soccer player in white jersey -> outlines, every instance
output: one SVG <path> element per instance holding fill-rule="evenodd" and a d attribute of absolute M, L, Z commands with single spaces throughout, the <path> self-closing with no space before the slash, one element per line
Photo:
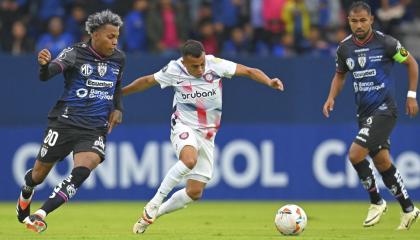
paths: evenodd
<path fill-rule="evenodd" d="M 202 44 L 194 40 L 187 40 L 181 49 L 182 58 L 171 61 L 157 73 L 141 77 L 122 89 L 123 95 L 143 91 L 158 84 L 161 88 L 173 87 L 175 91 L 173 104 L 174 110 L 171 119 L 171 141 L 179 161 L 168 171 L 155 195 L 145 206 L 142 215 L 133 226 L 133 233 L 144 233 L 147 227 L 158 217 L 184 207 L 191 202 L 200 199 L 206 184 L 211 179 L 213 170 L 213 163 L 214 141 L 216 133 L 220 126 L 222 107 L 222 78 L 230 78 L 234 76 L 245 76 L 277 90 L 283 91 L 283 83 L 277 78 L 270 79 L 265 73 L 258 69 L 252 68 L 210 55 L 206 55 Z M 186 187 L 174 193 L 167 201 L 163 202 L 172 190 L 185 176 L 186 180 Z"/>

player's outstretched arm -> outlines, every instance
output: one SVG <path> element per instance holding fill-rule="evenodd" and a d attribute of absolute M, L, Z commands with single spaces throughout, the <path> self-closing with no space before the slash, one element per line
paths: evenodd
<path fill-rule="evenodd" d="M 62 71 L 62 70 L 59 65 L 55 64 L 50 64 L 51 58 L 51 54 L 48 49 L 42 49 L 38 54 L 38 62 L 40 66 L 39 74 L 39 78 L 41 81 L 45 81 L 49 79 Z"/>
<path fill-rule="evenodd" d="M 339 94 L 341 91 L 343 87 L 345 82 L 345 78 L 346 74 L 344 73 L 336 72 L 331 84 L 330 91 L 327 99 L 323 107 L 323 113 L 325 117 L 329 117 L 329 112 L 333 110 L 335 101 L 335 99 Z"/>
<path fill-rule="evenodd" d="M 122 92 L 124 96 L 127 95 L 137 92 L 143 91 L 153 86 L 158 84 L 159 83 L 155 80 L 154 75 L 148 75 L 146 76 L 145 76 L 138 78 L 132 82 L 128 85 L 124 87 L 123 86 Z"/>
<path fill-rule="evenodd" d="M 254 80 L 260 83 L 268 86 L 274 89 L 276 89 L 282 91 L 285 89 L 281 80 L 277 78 L 270 79 L 264 72 L 256 68 L 252 68 L 239 64 L 237 64 L 236 70 L 234 75 L 237 76 L 245 76 Z"/>
<path fill-rule="evenodd" d="M 418 65 L 415 59 L 410 55 L 409 55 L 406 61 L 402 62 L 407 65 L 408 75 L 408 91 L 406 103 L 406 114 L 407 114 L 411 117 L 412 117 L 416 116 L 419 110 L 419 109 L 416 97 L 416 89 L 417 91 L 419 73 L 418 72 Z"/>

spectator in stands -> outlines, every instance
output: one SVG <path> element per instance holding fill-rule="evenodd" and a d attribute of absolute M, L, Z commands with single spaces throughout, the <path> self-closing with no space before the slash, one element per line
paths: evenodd
<path fill-rule="evenodd" d="M 218 53 L 219 49 L 219 43 L 215 33 L 214 26 L 210 19 L 204 19 L 199 25 L 199 33 L 198 37 L 202 43 L 204 47 L 204 48 L 208 54 L 216 55 Z"/>
<path fill-rule="evenodd" d="M 83 7 L 80 5 L 76 5 L 72 7 L 70 16 L 67 18 L 65 26 L 66 26 L 67 32 L 69 32 L 77 42 L 82 40 L 82 36 L 86 33 L 84 28 L 84 24 L 86 20 L 87 14 Z"/>
<path fill-rule="evenodd" d="M 270 44 L 275 44 L 278 40 L 280 38 L 281 34 L 284 30 L 284 24 L 282 19 L 283 9 L 285 4 L 287 0 L 264 0 L 262 4 L 262 12 L 264 24 L 264 29 L 268 37 L 266 41 Z"/>
<path fill-rule="evenodd" d="M 45 23 L 49 21 L 52 17 L 57 17 L 55 16 L 64 17 L 65 15 L 65 4 L 71 0 L 59 0 L 61 1 L 53 0 L 38 0 L 40 1 L 35 1 L 36 7 L 37 5 L 37 9 L 36 11 L 38 20 L 39 20 L 43 23 Z"/>
<path fill-rule="evenodd" d="M 27 32 L 25 24 L 21 21 L 17 21 L 13 23 L 12 28 L 11 37 L 10 41 L 5 41 L 4 44 L 3 49 L 7 52 L 11 53 L 13 55 L 20 55 L 30 53 L 34 51 L 34 40 L 29 36 L 27 36 Z"/>
<path fill-rule="evenodd" d="M 377 18 L 383 31 L 388 34 L 390 34 L 398 38 L 400 37 L 398 34 L 398 27 L 406 15 L 407 11 L 407 6 L 410 4 L 411 0 L 381 0 L 379 9 L 376 12 Z"/>
<path fill-rule="evenodd" d="M 312 26 L 308 37 L 308 43 L 309 43 L 307 51 L 304 51 L 310 55 L 317 56 L 330 56 L 331 54 L 330 50 L 330 45 L 321 35 L 320 29 L 316 26 Z"/>
<path fill-rule="evenodd" d="M 150 12 L 148 15 L 146 29 L 151 45 L 151 51 L 166 54 L 177 54 L 178 48 L 188 37 L 188 20 L 182 4 L 181 2 L 174 3 L 170 0 L 159 0 L 157 4 L 151 5 Z"/>
<path fill-rule="evenodd" d="M 231 30 L 230 38 L 224 42 L 222 52 L 223 55 L 237 56 L 238 55 L 248 55 L 250 52 L 251 47 L 249 39 L 248 40 L 246 36 L 243 29 L 240 27 L 236 27 Z"/>
<path fill-rule="evenodd" d="M 124 20 L 124 49 L 129 52 L 147 52 L 147 43 L 146 20 L 146 13 L 148 6 L 148 0 L 135 0 L 133 4 L 133 9 L 126 16 Z"/>
<path fill-rule="evenodd" d="M 272 55 L 276 57 L 283 57 L 281 58 L 294 56 L 296 55 L 294 43 L 294 39 L 293 35 L 289 33 L 284 33 L 286 34 L 283 34 L 278 42 L 273 45 L 272 51 Z"/>
<path fill-rule="evenodd" d="M 55 58 L 65 47 L 74 43 L 74 37 L 69 33 L 64 31 L 62 20 L 60 17 L 54 17 L 50 19 L 48 26 L 48 32 L 42 35 L 39 39 L 36 45 L 36 51 L 40 51 L 45 48 L 51 52 L 53 58 Z"/>
<path fill-rule="evenodd" d="M 203 22 L 208 22 L 209 20 L 212 24 L 213 22 L 213 13 L 212 4 L 206 1 L 203 1 L 201 5 L 200 5 L 196 14 L 196 19 L 192 21 L 191 27 L 192 33 L 190 34 L 194 37 L 198 37 L 196 36 L 200 34 L 200 26 L 201 26 Z"/>
<path fill-rule="evenodd" d="M 24 11 L 23 8 L 25 7 L 26 1 L 27 0 L 0 0 L 0 45 L 4 45 L 6 40 L 7 41 L 11 41 L 11 31 L 13 23 L 19 19 L 21 19 Z"/>
<path fill-rule="evenodd" d="M 311 22 L 310 24 L 310 17 L 304 2 L 303 0 L 288 0 L 285 5 L 283 9 L 282 17 L 285 24 L 285 29 L 288 34 L 292 34 L 294 38 L 295 42 L 296 49 L 300 54 L 307 47 L 306 43 L 308 42 L 306 40 L 309 36 Z"/>

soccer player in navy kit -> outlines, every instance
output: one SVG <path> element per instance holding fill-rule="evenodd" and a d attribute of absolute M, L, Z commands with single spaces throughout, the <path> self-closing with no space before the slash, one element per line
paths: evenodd
<path fill-rule="evenodd" d="M 58 57 L 52 61 L 50 52 L 45 48 L 38 53 L 38 62 L 40 66 L 40 80 L 45 81 L 62 72 L 65 80 L 64 92 L 48 115 L 48 126 L 45 132 L 44 139 L 33 168 L 27 171 L 17 205 L 17 214 L 18 220 L 26 225 L 28 229 L 38 232 L 46 231 L 47 225 L 44 219 L 51 212 L 73 197 L 77 190 L 95 168 L 104 160 L 106 137 L 122 119 L 121 81 L 125 60 L 125 54 L 117 48 L 119 30 L 123 23 L 118 15 L 107 10 L 90 15 L 86 22 L 86 29 L 92 38 L 87 42 L 77 43 L 71 47 L 64 49 Z M 43 182 L 55 163 L 64 159 L 71 152 L 73 152 L 74 166 L 70 175 L 55 187 L 52 193 L 42 206 L 34 214 L 30 215 L 30 205 L 34 192 L 35 187 Z"/>
<path fill-rule="evenodd" d="M 323 108 L 324 115 L 328 117 L 334 106 L 334 101 L 343 87 L 345 81 L 346 73 L 350 73 L 354 88 L 356 103 L 358 107 L 357 114 L 360 129 L 349 150 L 349 158 L 355 169 L 364 187 L 369 193 L 371 204 L 366 218 L 363 224 L 366 227 L 372 226 L 379 222 L 382 215 L 387 209 L 385 200 L 381 197 L 376 181 L 369 163 L 366 159 L 367 155 L 371 157 L 376 168 L 382 177 L 383 182 L 400 204 L 402 208 L 401 222 L 397 229 L 401 230 L 406 229 L 408 230 L 418 217 L 420 213 L 419 209 L 414 206 L 405 188 L 402 177 L 391 161 L 389 152 L 390 144 L 389 137 L 395 125 L 397 116 L 397 108 L 394 97 L 393 86 L 394 80 L 389 77 L 394 62 L 398 62 L 406 65 L 408 72 L 408 91 L 406 103 L 406 113 L 413 118 L 418 112 L 418 106 L 416 98 L 416 92 L 418 80 L 418 66 L 416 61 L 401 45 L 397 39 L 372 29 L 373 18 L 369 4 L 360 1 L 351 4 L 348 20 L 353 34 L 343 40 L 337 50 L 336 67 L 336 73 L 333 79 L 328 97 Z"/>

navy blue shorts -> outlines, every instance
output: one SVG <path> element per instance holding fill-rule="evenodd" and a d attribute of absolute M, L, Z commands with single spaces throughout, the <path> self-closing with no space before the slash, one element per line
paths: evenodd
<path fill-rule="evenodd" d="M 356 137 L 353 142 L 366 148 L 369 150 L 369 156 L 373 157 L 382 149 L 390 149 L 390 135 L 392 131 L 395 126 L 397 118 L 395 112 L 388 110 L 384 110 L 382 111 L 377 111 L 371 116 L 359 119 L 359 131 Z"/>
<path fill-rule="evenodd" d="M 107 132 L 82 128 L 54 121 L 53 123 L 50 123 L 45 132 L 41 148 L 36 158 L 43 162 L 53 162 L 62 161 L 66 156 L 72 152 L 75 154 L 79 152 L 93 152 L 98 154 L 103 162 L 105 155 L 106 133 Z"/>

